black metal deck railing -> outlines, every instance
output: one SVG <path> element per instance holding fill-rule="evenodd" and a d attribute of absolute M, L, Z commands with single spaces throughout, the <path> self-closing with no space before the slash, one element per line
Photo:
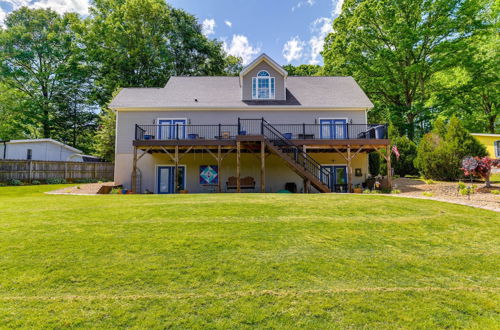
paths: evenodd
<path fill-rule="evenodd" d="M 240 119 L 236 125 L 225 124 L 203 125 L 179 124 L 145 125 L 135 125 L 135 140 L 214 140 L 235 139 L 237 135 L 263 135 L 263 119 Z M 320 140 L 325 139 L 338 140 L 361 139 L 387 139 L 387 125 L 383 124 L 322 124 L 272 124 L 273 127 L 288 140 Z"/>

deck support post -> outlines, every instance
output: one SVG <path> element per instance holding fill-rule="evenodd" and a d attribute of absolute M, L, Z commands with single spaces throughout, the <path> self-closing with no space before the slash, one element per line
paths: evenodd
<path fill-rule="evenodd" d="M 237 155 L 236 159 L 237 163 L 236 173 L 237 179 L 237 193 L 240 193 L 241 191 L 241 184 L 240 180 L 241 176 L 241 168 L 240 170 L 241 164 L 241 142 L 239 141 L 237 141 Z"/>
<path fill-rule="evenodd" d="M 265 142 L 263 141 L 261 141 L 260 146 L 261 147 L 260 154 L 261 165 L 260 178 L 261 189 L 261 193 L 265 193 Z"/>
<path fill-rule="evenodd" d="M 136 193 L 137 187 L 137 147 L 134 147 L 133 152 L 133 162 L 131 180 L 132 178 L 131 188 L 134 193 Z"/>
<path fill-rule="evenodd" d="M 347 158 L 348 176 L 348 192 L 351 193 L 352 191 L 352 163 L 351 150 L 350 146 L 348 146 L 347 151 Z"/>
<path fill-rule="evenodd" d="M 175 151 L 174 160 L 175 164 L 174 175 L 174 192 L 176 193 L 180 192 L 178 191 L 179 173 L 178 169 L 179 161 L 179 146 L 175 146 Z"/>
<path fill-rule="evenodd" d="M 217 155 L 218 173 L 217 172 L 218 178 L 217 176 L 218 182 L 217 187 L 218 193 L 221 193 L 221 175 L 222 157 L 222 152 L 220 144 L 218 147 Z"/>
<path fill-rule="evenodd" d="M 392 190 L 392 177 L 391 158 L 391 150 L 390 145 L 388 145 L 386 151 L 386 155 L 387 171 L 387 179 L 388 189 L 391 190 Z"/>
<path fill-rule="evenodd" d="M 310 191 L 310 181 L 308 179 L 304 179 L 303 182 L 304 187 L 303 188 L 303 192 L 305 193 L 309 193 Z"/>

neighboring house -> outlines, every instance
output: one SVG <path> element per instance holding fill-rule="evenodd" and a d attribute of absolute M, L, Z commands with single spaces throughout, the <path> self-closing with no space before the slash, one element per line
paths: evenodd
<path fill-rule="evenodd" d="M 30 139 L 28 140 L 20 140 L 0 141 L 0 159 L 21 160 L 59 161 L 71 161 L 75 162 L 92 161 L 98 160 L 96 157 L 85 155 L 79 150 L 58 141 L 51 139 Z"/>
<path fill-rule="evenodd" d="M 476 133 L 472 133 L 471 135 L 475 137 L 478 140 L 484 145 L 486 146 L 489 156 L 493 158 L 500 158 L 500 134 L 477 133 Z"/>
<path fill-rule="evenodd" d="M 277 192 L 284 189 L 301 192 L 345 192 L 363 184 L 368 174 L 368 153 L 389 146 L 386 124 L 367 124 L 367 112 L 374 106 L 352 77 L 289 77 L 286 71 L 264 53 L 242 70 L 239 77 L 172 77 L 164 88 L 125 88 L 112 100 L 110 107 L 116 111 L 116 128 L 115 182 L 137 192 L 174 193 L 186 190 L 191 193 L 241 191 Z"/>

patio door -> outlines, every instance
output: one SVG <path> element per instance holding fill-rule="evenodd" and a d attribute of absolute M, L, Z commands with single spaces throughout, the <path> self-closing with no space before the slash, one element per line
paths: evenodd
<path fill-rule="evenodd" d="M 187 119 L 158 119 L 158 140 L 184 139 L 185 139 L 186 135 L 186 127 Z"/>
<path fill-rule="evenodd" d="M 323 175 L 322 182 L 328 185 L 333 192 L 347 192 L 347 167 L 343 165 L 322 165 L 321 167 L 323 171 L 329 174 L 329 178 L 325 178 L 326 175 Z"/>
<path fill-rule="evenodd" d="M 157 166 L 157 194 L 171 194 L 175 193 L 179 190 L 185 190 L 185 166 L 178 166 L 178 180 L 177 187 L 178 185 L 178 190 L 175 189 L 175 166 Z"/>
<path fill-rule="evenodd" d="M 320 119 L 320 135 L 321 139 L 347 139 L 348 134 L 347 133 L 347 119 Z"/>

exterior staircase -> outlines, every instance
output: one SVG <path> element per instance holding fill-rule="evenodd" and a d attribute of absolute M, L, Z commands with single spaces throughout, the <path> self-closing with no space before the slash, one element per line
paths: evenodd
<path fill-rule="evenodd" d="M 288 139 L 278 130 L 265 120 L 261 118 L 261 133 L 264 137 L 267 148 L 273 153 L 278 156 L 296 173 L 305 180 L 306 180 L 320 192 L 325 193 L 331 192 L 329 185 L 331 173 L 325 169 L 311 157 L 302 151 L 301 148 Z"/>

